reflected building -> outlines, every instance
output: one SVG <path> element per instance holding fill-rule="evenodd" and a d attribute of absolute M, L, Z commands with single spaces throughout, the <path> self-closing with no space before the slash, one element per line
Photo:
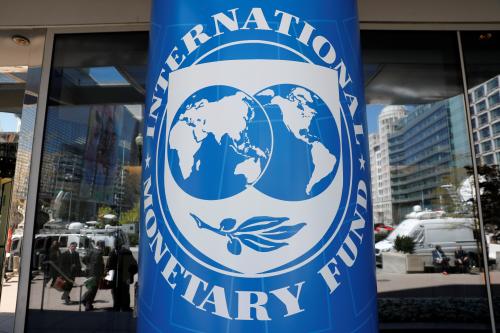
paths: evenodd
<path fill-rule="evenodd" d="M 500 75 L 499 75 L 481 84 L 469 89 L 469 97 L 473 131 L 474 147 L 475 154 L 478 164 L 489 165 L 500 165 L 500 83 L 499 85 Z"/>
<path fill-rule="evenodd" d="M 404 107 L 400 106 L 388 106 L 383 109 L 378 118 L 378 133 L 372 133 L 369 137 L 369 144 L 371 167 L 371 174 L 373 206 L 373 224 L 382 223 L 391 225 L 393 222 L 391 186 L 391 169 L 389 157 L 389 137 L 393 134 L 396 129 L 396 124 L 407 115 Z"/>
<path fill-rule="evenodd" d="M 17 151 L 18 139 L 18 133 L 12 132 L 0 132 L 0 178 L 13 178 L 15 169 L 15 164 Z"/>
<path fill-rule="evenodd" d="M 140 122 L 137 118 L 127 107 L 107 105 L 108 106 L 61 107 L 50 109 L 47 116 L 47 136 L 44 145 L 44 151 L 41 175 L 39 201 L 43 208 L 51 213 L 56 220 L 69 221 L 79 221 L 96 220 L 99 206 L 106 206 L 113 208 L 120 208 L 125 197 L 123 184 L 127 179 L 126 165 L 138 162 L 131 144 L 140 128 Z"/>
<path fill-rule="evenodd" d="M 470 165 L 466 131 L 463 96 L 457 96 L 452 98 L 434 103 L 417 106 L 405 117 L 400 120 L 389 139 L 389 156 L 391 168 L 391 177 L 393 216 L 396 222 L 401 221 L 406 214 L 412 211 L 414 205 L 420 205 L 425 209 L 436 210 L 444 208 L 444 195 L 447 188 L 461 183 L 466 177 L 464 166 Z"/>

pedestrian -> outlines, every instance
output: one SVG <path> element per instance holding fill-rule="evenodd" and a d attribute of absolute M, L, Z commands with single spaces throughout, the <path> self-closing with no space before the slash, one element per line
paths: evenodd
<path fill-rule="evenodd" d="M 104 263 L 103 256 L 105 245 L 104 241 L 98 241 L 96 245 L 98 247 L 89 251 L 89 252 L 83 259 L 84 264 L 87 266 L 88 274 L 88 278 L 85 284 L 87 290 L 83 296 L 82 302 L 85 306 L 85 311 L 90 311 L 94 309 L 93 305 L 98 289 L 99 283 L 102 278 L 104 274 Z"/>
<path fill-rule="evenodd" d="M 450 258 L 446 256 L 442 249 L 440 245 L 436 245 L 434 250 L 432 252 L 433 261 L 434 265 L 435 265 L 441 268 L 442 272 L 444 275 L 448 275 L 449 263 Z"/>
<path fill-rule="evenodd" d="M 470 259 L 466 252 L 463 250 L 462 246 L 458 246 L 454 253 L 455 259 L 455 265 L 461 273 L 466 273 L 469 271 L 470 265 Z"/>
<path fill-rule="evenodd" d="M 62 276 L 66 281 L 63 293 L 61 298 L 65 303 L 67 305 L 71 303 L 70 297 L 69 295 L 74 283 L 75 278 L 81 274 L 81 266 L 79 254 L 76 250 L 77 244 L 76 242 L 71 242 L 69 246 L 67 251 L 61 254 L 60 259 L 60 265 L 59 265 L 64 276 Z"/>
<path fill-rule="evenodd" d="M 59 273 L 57 271 L 56 266 L 59 264 L 61 255 L 60 246 L 59 242 L 56 240 L 54 240 L 51 245 L 49 249 L 48 261 L 49 261 L 48 265 L 49 281 L 51 281 L 50 286 L 51 287 L 53 287 Z"/>
<path fill-rule="evenodd" d="M 113 271 L 111 285 L 111 289 L 113 300 L 113 311 L 119 311 L 128 312 L 132 310 L 130 307 L 130 285 L 133 284 L 134 276 L 138 271 L 138 265 L 130 250 L 123 246 L 121 242 L 117 238 L 114 248 L 110 253 L 106 267 L 107 271 Z"/>

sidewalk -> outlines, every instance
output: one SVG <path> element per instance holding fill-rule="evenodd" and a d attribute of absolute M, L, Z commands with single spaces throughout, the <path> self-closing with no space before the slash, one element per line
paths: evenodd
<path fill-rule="evenodd" d="M 0 305 L 0 333 L 13 333 L 15 313 L 17 293 L 18 283 L 18 276 L 14 276 L 3 284 Z"/>

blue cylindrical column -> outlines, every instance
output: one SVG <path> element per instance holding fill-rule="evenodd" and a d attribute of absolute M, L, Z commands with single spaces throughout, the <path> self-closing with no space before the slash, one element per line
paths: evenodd
<path fill-rule="evenodd" d="M 147 105 L 145 113 L 140 246 L 139 332 L 377 332 L 375 267 L 373 247 L 367 137 L 356 2 L 352 0 L 269 1 L 179 0 L 165 1 L 157 0 L 153 3 Z"/>

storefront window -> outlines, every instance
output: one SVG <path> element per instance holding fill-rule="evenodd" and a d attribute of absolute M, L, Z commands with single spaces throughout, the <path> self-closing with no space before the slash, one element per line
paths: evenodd
<path fill-rule="evenodd" d="M 15 225 L 10 217 L 12 202 L 12 193 L 16 164 L 24 94 L 27 76 L 27 66 L 8 66 L 0 61 L 0 82 L 0 272 L 4 271 L 0 278 L 0 313 L 9 319 L 4 319 L 0 314 L 0 320 L 4 320 L 4 326 L 12 326 L 16 303 L 17 286 L 19 279 L 20 248 L 19 243 L 22 236 L 22 226 Z"/>
<path fill-rule="evenodd" d="M 481 162 L 477 169 L 479 182 L 482 217 L 487 244 L 488 262 L 490 272 L 491 288 L 497 326 L 500 321 L 500 246 L 500 173 L 499 169 L 500 161 L 500 122 L 491 125 L 495 143 L 494 154 L 483 155 L 483 151 L 477 155 Z M 492 32 L 462 32 L 461 37 L 464 50 L 465 66 L 469 91 L 477 89 L 483 89 L 487 90 L 489 107 L 484 112 L 490 115 L 490 119 L 496 119 L 500 114 L 500 108 L 496 107 L 499 101 L 500 88 L 498 82 L 500 75 L 500 34 L 497 30 Z"/>
<path fill-rule="evenodd" d="M 457 36 L 455 32 L 362 31 L 362 39 L 365 74 L 371 172 L 372 180 L 385 179 L 381 182 L 372 181 L 373 207 L 379 305 L 379 318 L 382 328 L 401 329 L 408 328 L 415 329 L 414 322 L 431 331 L 438 328 L 453 331 L 466 327 L 475 331 L 489 328 L 489 318 L 478 220 L 474 210 L 472 184 L 472 158 L 468 136 L 463 134 L 468 132 Z M 479 128 L 478 134 L 481 139 L 490 138 L 490 129 L 481 125 L 488 123 L 487 117 L 474 120 Z M 469 92 L 478 103 L 485 102 L 485 89 L 477 88 Z M 491 145 L 477 143 L 474 150 L 491 149 Z M 485 111 L 476 103 L 476 112 Z"/>
<path fill-rule="evenodd" d="M 135 283 L 137 279 L 139 204 L 140 191 L 142 136 L 148 33 L 126 33 L 56 35 L 49 90 L 36 214 L 27 327 L 27 332 L 50 331 L 135 331 L 133 312 L 135 305 Z M 111 282 L 102 282 L 106 274 Z"/>

